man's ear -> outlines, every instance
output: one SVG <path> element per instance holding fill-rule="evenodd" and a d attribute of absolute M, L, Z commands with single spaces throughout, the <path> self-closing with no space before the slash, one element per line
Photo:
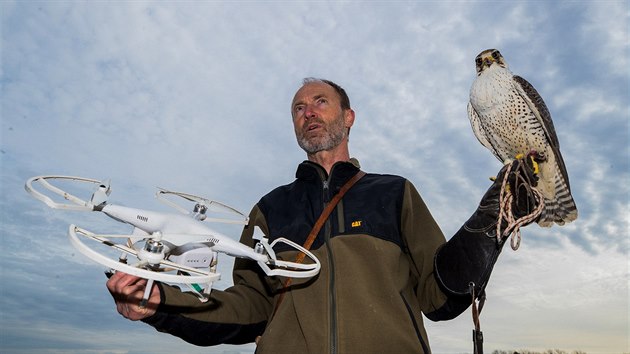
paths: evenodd
<path fill-rule="evenodd" d="M 349 129 L 351 128 L 354 123 L 355 117 L 355 112 L 351 109 L 346 109 L 344 113 L 344 117 L 345 127 Z"/>

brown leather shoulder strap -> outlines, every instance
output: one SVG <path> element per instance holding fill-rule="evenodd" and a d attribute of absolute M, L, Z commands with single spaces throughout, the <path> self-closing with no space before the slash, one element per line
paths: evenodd
<path fill-rule="evenodd" d="M 335 207 L 350 188 L 367 173 L 359 170 L 353 177 L 344 184 L 340 190 L 332 199 L 322 212 L 322 213 L 314 225 L 303 246 L 307 250 L 309 250 L 320 230 Z M 286 290 L 291 285 L 292 278 L 287 278 L 283 286 L 285 291 L 280 294 L 280 297 L 269 320 L 273 318 L 280 305 L 283 300 Z M 300 263 L 305 259 L 305 255 L 302 251 L 296 257 L 295 263 Z"/>
<path fill-rule="evenodd" d="M 353 177 L 344 184 L 340 190 L 332 199 L 326 207 L 314 225 L 305 242 L 303 246 L 306 250 L 309 250 L 313 243 L 320 230 L 333 210 L 346 193 L 357 181 L 363 177 L 366 173 L 362 171 L 358 171 Z M 300 252 L 296 258 L 295 263 L 301 263 L 305 257 L 304 253 Z"/>

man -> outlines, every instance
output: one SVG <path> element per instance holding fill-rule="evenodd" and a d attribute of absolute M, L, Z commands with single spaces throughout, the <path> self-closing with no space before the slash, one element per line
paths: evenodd
<path fill-rule="evenodd" d="M 455 318 L 471 304 L 472 289 L 478 294 L 483 291 L 494 263 L 503 244 L 493 237 L 498 215 L 498 182 L 492 186 L 476 212 L 448 243 L 412 183 L 400 176 L 367 174 L 351 187 L 326 221 L 310 248 L 322 263 L 320 274 L 311 279 L 295 279 L 290 283 L 279 277 L 266 277 L 255 262 L 241 259 L 236 260 L 233 272 L 234 285 L 226 290 L 213 290 L 210 301 L 202 303 L 195 296 L 163 284 L 156 284 L 146 308 L 138 307 L 147 281 L 122 273 L 115 273 L 107 283 L 120 314 L 132 320 L 142 320 L 159 330 L 170 333 L 196 345 L 239 344 L 257 341 L 257 353 L 430 353 L 428 339 L 422 323 L 422 314 L 433 321 Z M 295 182 L 277 188 L 262 198 L 250 213 L 250 223 L 243 231 L 240 242 L 253 247 L 253 226 L 259 226 L 272 242 L 276 237 L 286 237 L 302 245 L 325 207 L 344 184 L 359 171 L 358 162 L 349 156 L 348 135 L 356 117 L 345 91 L 332 81 L 310 78 L 305 80 L 293 99 L 291 108 L 296 138 L 309 159 L 298 166 Z M 295 259 L 296 252 L 282 248 L 277 254 L 284 259 Z M 504 168 L 499 175 L 517 173 L 516 167 L 508 171 Z"/>

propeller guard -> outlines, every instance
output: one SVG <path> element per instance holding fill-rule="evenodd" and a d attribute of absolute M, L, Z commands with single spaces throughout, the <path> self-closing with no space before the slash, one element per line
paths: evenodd
<path fill-rule="evenodd" d="M 55 209 L 76 210 L 86 210 L 91 211 L 95 207 L 92 203 L 75 196 L 50 184 L 47 180 L 57 179 L 58 180 L 68 180 L 89 183 L 99 186 L 103 185 L 103 182 L 99 180 L 88 178 L 72 176 L 56 175 L 43 175 L 32 177 L 26 181 L 25 188 L 27 192 L 37 199 L 43 202 L 50 207 Z M 51 198 L 34 188 L 33 184 L 39 184 L 44 188 L 62 197 L 72 203 L 60 203 L 55 201 Z"/>
<path fill-rule="evenodd" d="M 305 248 L 285 238 L 278 238 L 270 244 L 265 240 L 267 239 L 263 238 L 257 243 L 263 247 L 269 258 L 268 262 L 258 261 L 259 266 L 261 267 L 268 276 L 280 276 L 294 278 L 309 278 L 318 274 L 321 268 L 321 263 L 317 257 Z M 288 261 L 278 260 L 273 249 L 274 246 L 279 243 L 284 243 L 302 252 L 314 262 L 307 264 Z M 269 265 L 275 266 L 273 268 L 269 267 Z"/>

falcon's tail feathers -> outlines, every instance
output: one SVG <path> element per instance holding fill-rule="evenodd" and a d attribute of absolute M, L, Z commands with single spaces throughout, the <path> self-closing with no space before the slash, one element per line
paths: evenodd
<path fill-rule="evenodd" d="M 548 227 L 552 226 L 554 222 L 559 225 L 563 225 L 576 220 L 578 215 L 577 208 L 568 186 L 561 174 L 557 174 L 555 181 L 555 198 L 552 199 L 545 197 L 545 207 L 537 223 L 543 227 Z"/>

